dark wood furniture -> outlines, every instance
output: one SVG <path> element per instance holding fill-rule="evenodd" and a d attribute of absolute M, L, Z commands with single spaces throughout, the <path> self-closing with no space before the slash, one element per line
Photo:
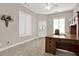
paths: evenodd
<path fill-rule="evenodd" d="M 75 35 L 79 36 L 79 13 L 78 11 L 75 15 L 73 15 L 72 19 L 71 17 L 70 29 L 70 33 L 71 35 Z"/>
<path fill-rule="evenodd" d="M 78 34 L 77 34 L 79 38 L 79 13 L 78 11 L 77 13 L 77 19 L 78 17 L 77 23 L 78 21 L 77 28 L 77 32 Z"/>
<path fill-rule="evenodd" d="M 70 26 L 70 34 L 75 35 L 77 34 L 76 29 L 77 31 L 77 25 L 74 25 Z"/>
<path fill-rule="evenodd" d="M 47 53 L 51 53 L 55 55 L 56 54 L 56 50 L 57 48 L 67 50 L 73 52 L 77 55 L 79 55 L 79 42 L 78 37 L 77 37 L 74 35 L 67 35 L 69 36 L 61 35 L 52 35 L 50 36 L 46 36 L 45 43 L 45 52 Z"/>

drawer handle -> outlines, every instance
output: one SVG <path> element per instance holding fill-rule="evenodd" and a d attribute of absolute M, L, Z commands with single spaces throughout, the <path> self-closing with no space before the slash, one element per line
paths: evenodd
<path fill-rule="evenodd" d="M 50 38 L 49 40 L 51 40 Z"/>
<path fill-rule="evenodd" d="M 51 47 L 51 45 L 48 46 Z"/>

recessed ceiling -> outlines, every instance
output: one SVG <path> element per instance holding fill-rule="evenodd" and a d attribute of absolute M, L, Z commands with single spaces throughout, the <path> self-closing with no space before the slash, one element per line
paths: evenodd
<path fill-rule="evenodd" d="M 30 9 L 32 11 L 39 14 L 50 14 L 62 12 L 66 11 L 73 10 L 76 5 L 76 3 L 50 3 L 50 5 L 47 3 L 25 3 L 24 5 L 25 7 Z"/>

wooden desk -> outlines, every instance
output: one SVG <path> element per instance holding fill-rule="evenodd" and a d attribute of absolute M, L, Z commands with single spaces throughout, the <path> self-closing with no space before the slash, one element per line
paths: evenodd
<path fill-rule="evenodd" d="M 49 36 L 46 36 L 46 38 L 45 43 L 46 41 L 45 46 L 45 52 L 47 53 L 51 53 L 55 55 L 56 53 L 56 48 L 67 50 L 73 52 L 77 54 L 75 55 L 79 55 L 79 42 L 78 37 L 77 37 L 74 35 L 67 35 L 69 36 L 61 35 L 53 35 Z"/>

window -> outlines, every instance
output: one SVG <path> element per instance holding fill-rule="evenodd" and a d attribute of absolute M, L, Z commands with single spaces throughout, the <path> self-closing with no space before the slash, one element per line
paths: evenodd
<path fill-rule="evenodd" d="M 59 29 L 60 34 L 65 34 L 65 19 L 63 18 L 59 19 L 54 19 L 53 22 L 53 33 L 55 33 L 55 30 L 58 29 Z"/>
<path fill-rule="evenodd" d="M 19 35 L 20 37 L 27 36 L 28 36 L 32 34 L 32 19 L 31 15 L 28 14 L 22 11 L 20 11 L 19 14 Z"/>

